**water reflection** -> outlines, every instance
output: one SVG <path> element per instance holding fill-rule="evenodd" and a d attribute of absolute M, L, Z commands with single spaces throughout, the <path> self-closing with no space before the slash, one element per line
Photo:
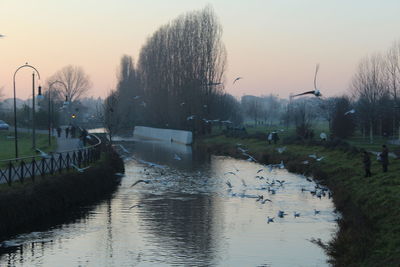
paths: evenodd
<path fill-rule="evenodd" d="M 87 207 L 85 215 L 78 221 L 58 226 L 43 232 L 37 232 L 19 236 L 7 241 L 11 248 L 0 257 L 0 266 L 186 266 L 325 266 L 326 257 L 320 248 L 308 241 L 312 238 L 320 238 L 324 241 L 329 240 L 336 227 L 334 209 L 331 201 L 325 197 L 320 199 L 308 193 L 316 186 L 300 176 L 291 174 L 283 170 L 269 170 L 258 164 L 225 157 L 211 157 L 182 145 L 146 141 L 146 142 L 123 142 L 123 146 L 131 152 L 131 160 L 126 161 L 126 176 L 114 196 L 94 207 Z M 282 186 L 273 186 L 276 190 L 276 194 L 267 191 L 267 186 L 278 180 L 286 180 Z M 264 204 L 255 200 L 259 194 L 272 201 Z M 131 188 L 132 183 L 140 179 L 150 180 L 148 184 L 141 183 Z M 276 216 L 279 210 L 284 210 L 288 215 L 281 219 Z M 145 162 L 151 162 L 166 166 L 163 168 L 151 167 Z M 275 217 L 275 222 L 267 225 L 266 216 Z M 293 215 L 294 210 L 302 215 L 296 219 Z M 320 214 L 314 215 L 314 209 L 322 210 Z M 227 187 L 228 180 L 233 188 Z M 258 169 L 264 170 L 257 174 Z"/>

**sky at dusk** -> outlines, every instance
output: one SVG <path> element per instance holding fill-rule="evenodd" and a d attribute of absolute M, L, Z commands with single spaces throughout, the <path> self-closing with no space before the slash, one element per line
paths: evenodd
<path fill-rule="evenodd" d="M 263 95 L 273 93 L 283 97 L 308 89 L 313 89 L 313 77 L 316 62 L 320 64 L 318 82 L 322 94 L 329 96 L 342 94 L 347 91 L 351 77 L 361 57 L 378 52 L 383 52 L 396 40 L 400 40 L 400 1 L 392 0 L 379 1 L 311 0 L 215 0 L 211 1 L 193 0 L 112 0 L 71 0 L 65 1 L 43 0 L 0 0 L 0 31 L 5 37 L 0 39 L 0 84 L 6 97 L 12 97 L 12 79 L 14 71 L 21 65 L 28 62 L 40 71 L 42 83 L 58 70 L 69 64 L 82 66 L 91 79 L 93 85 L 88 95 L 105 97 L 109 91 L 115 87 L 117 70 L 121 56 L 125 54 L 130 55 L 137 61 L 141 47 L 149 36 L 161 26 L 186 12 L 201 9 L 208 4 L 212 6 L 224 30 L 223 38 L 227 51 L 228 62 L 225 87 L 227 92 L 239 97 L 244 94 Z M 31 91 L 31 70 L 22 70 L 17 75 L 17 97 L 28 98 Z M 233 79 L 239 76 L 245 78 L 232 85 Z"/>

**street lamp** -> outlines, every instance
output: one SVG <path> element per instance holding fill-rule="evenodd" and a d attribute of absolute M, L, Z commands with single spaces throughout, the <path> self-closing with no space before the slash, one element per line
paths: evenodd
<path fill-rule="evenodd" d="M 62 85 L 66 88 L 67 88 L 64 82 L 57 80 L 49 84 L 48 93 L 48 143 L 50 147 L 51 145 L 51 136 L 52 126 L 54 123 L 54 121 L 51 115 L 51 101 L 52 103 L 51 96 L 52 86 L 57 83 L 63 84 Z M 41 87 L 39 87 L 39 91 L 38 98 L 39 96 L 42 100 L 44 98 L 41 91 Z M 69 103 L 66 95 L 66 99 L 64 103 L 63 102 L 63 107 L 65 107 L 69 105 Z"/>
<path fill-rule="evenodd" d="M 39 79 L 40 81 L 40 75 L 37 69 L 27 63 L 26 64 L 19 67 L 18 67 L 14 73 L 13 78 L 13 83 L 14 107 L 14 130 L 15 150 L 15 157 L 18 158 L 18 137 L 17 124 L 16 105 L 16 85 L 15 78 L 18 71 L 22 68 L 26 67 L 31 68 L 38 74 Z M 34 115 L 35 117 L 34 110 L 34 100 L 35 96 L 34 91 L 34 72 L 33 74 L 33 137 L 34 138 L 35 138 L 34 121 Z M 35 142 L 35 141 L 33 138 L 33 142 L 34 144 Z"/>

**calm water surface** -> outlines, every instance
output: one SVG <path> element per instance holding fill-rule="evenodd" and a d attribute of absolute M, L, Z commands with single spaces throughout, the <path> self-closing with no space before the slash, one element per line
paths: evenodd
<path fill-rule="evenodd" d="M 334 207 L 330 199 L 326 197 L 318 198 L 303 190 L 313 190 L 315 184 L 298 175 L 290 174 L 285 169 L 270 168 L 256 163 L 192 152 L 190 147 L 152 142 L 133 142 L 122 144 L 132 154 L 126 154 L 126 174 L 119 188 L 111 198 L 93 207 L 82 208 L 86 215 L 72 223 L 57 226 L 46 231 L 23 234 L 3 243 L 9 247 L 0 257 L 0 266 L 326 266 L 327 258 L 322 249 L 309 240 L 313 238 L 328 242 L 336 230 Z M 256 200 L 259 194 L 273 201 L 263 204 Z M 274 182 L 275 195 L 267 191 L 268 183 Z M 288 214 L 282 218 L 277 217 L 279 209 Z M 148 181 L 131 187 L 139 178 Z M 267 223 L 267 216 L 275 217 L 274 222 Z M 300 217 L 294 218 L 294 211 L 300 212 Z M 276 180 L 285 180 L 282 187 Z M 320 210 L 320 214 L 315 214 L 314 209 Z M 150 162 L 159 164 L 153 167 Z M 230 181 L 232 189 L 226 184 Z"/>

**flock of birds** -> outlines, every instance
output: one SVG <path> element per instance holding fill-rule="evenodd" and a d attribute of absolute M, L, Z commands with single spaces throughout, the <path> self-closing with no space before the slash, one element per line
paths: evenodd
<path fill-rule="evenodd" d="M 256 189 L 258 190 L 267 191 L 270 196 L 275 195 L 279 189 L 284 188 L 285 180 L 271 179 L 260 174 L 266 171 L 265 167 L 260 169 L 256 171 L 255 178 L 265 183 Z M 320 199 L 324 197 L 332 198 L 332 194 L 327 187 L 317 184 L 311 189 L 301 188 L 301 192 L 309 192 L 313 196 Z M 248 195 L 244 193 L 239 194 L 235 193 L 231 193 L 231 196 L 235 196 L 251 198 L 255 198 L 257 203 L 265 204 L 273 201 L 269 198 L 268 198 L 261 194 L 259 195 Z M 239 152 L 243 155 L 248 157 L 247 161 L 254 162 L 258 162 L 250 154 L 249 156 L 248 150 L 241 147 L 241 144 L 237 144 L 237 148 Z M 284 167 L 283 161 L 279 164 L 270 164 L 265 166 L 270 173 L 274 168 L 283 169 Z M 234 176 L 239 177 L 239 168 L 234 167 L 235 171 L 229 171 L 224 173 L 225 176 Z M 320 161 L 324 159 L 324 156 L 319 157 L 315 154 L 307 155 L 316 161 Z M 231 192 L 234 186 L 232 184 L 231 180 L 227 179 L 225 183 L 226 183 L 229 192 Z M 282 210 L 279 210 L 276 217 L 283 218 L 289 214 Z M 267 224 L 274 222 L 275 217 L 271 217 L 267 216 Z M 294 219 L 301 216 L 300 212 L 294 211 L 293 212 Z M 241 180 L 242 188 L 246 188 L 248 186 L 242 178 Z M 277 148 L 278 152 L 281 153 L 286 150 L 286 146 L 282 148 Z M 320 214 L 320 210 L 314 209 L 313 214 L 316 215 Z M 312 182 L 311 178 L 306 177 L 307 182 Z M 307 160 L 307 164 L 309 163 Z"/>
<path fill-rule="evenodd" d="M 231 177 L 225 180 L 225 182 L 228 191 L 232 197 L 251 198 L 255 199 L 256 202 L 262 204 L 273 203 L 272 196 L 275 195 L 285 187 L 285 180 L 273 179 L 270 178 L 264 173 L 271 172 L 275 169 L 281 169 L 285 168 L 283 161 L 278 164 L 274 164 L 264 165 L 264 167 L 256 171 L 254 178 L 263 182 L 256 190 L 267 192 L 269 197 L 267 197 L 263 194 L 252 195 L 250 194 L 245 194 L 247 189 L 251 190 L 255 189 L 247 185 L 246 181 L 240 177 L 240 170 L 233 164 L 234 170 L 225 172 L 224 174 L 224 178 Z M 316 183 L 314 187 L 301 187 L 301 193 L 309 192 L 313 197 L 321 199 L 325 197 L 331 198 L 332 194 L 327 187 L 321 185 Z M 130 157 L 147 166 L 144 170 L 142 173 L 149 177 L 150 173 L 146 168 L 149 167 L 155 167 L 161 171 L 156 174 L 164 175 L 163 170 L 165 166 Z M 247 157 L 247 161 L 258 163 L 256 159 L 251 155 L 249 153 L 248 149 L 243 148 L 241 144 L 237 144 L 237 149 L 243 156 Z M 234 176 L 241 184 L 242 193 L 234 193 L 232 192 L 235 187 L 231 181 Z M 148 184 L 153 181 L 150 179 L 139 179 L 130 186 L 133 187 L 141 183 Z M 307 156 L 316 161 L 320 161 L 324 159 L 323 155 L 319 157 L 315 154 L 311 154 Z M 283 218 L 289 214 L 283 210 L 279 210 L 276 216 L 280 218 Z M 119 149 L 124 153 L 130 153 L 123 145 L 118 144 Z M 268 224 L 274 222 L 275 217 L 267 216 L 266 220 Z M 293 211 L 293 217 L 297 218 L 301 216 L 301 213 L 297 211 Z M 173 156 L 173 160 L 181 160 L 181 158 L 176 152 Z M 314 209 L 312 214 L 316 215 L 320 214 L 320 210 Z M 280 153 L 286 150 L 286 147 L 278 148 L 277 149 Z M 135 204 L 128 209 L 132 209 L 141 205 Z M 306 177 L 304 178 L 309 182 L 313 182 L 310 178 Z M 121 172 L 114 175 L 125 176 Z"/>

